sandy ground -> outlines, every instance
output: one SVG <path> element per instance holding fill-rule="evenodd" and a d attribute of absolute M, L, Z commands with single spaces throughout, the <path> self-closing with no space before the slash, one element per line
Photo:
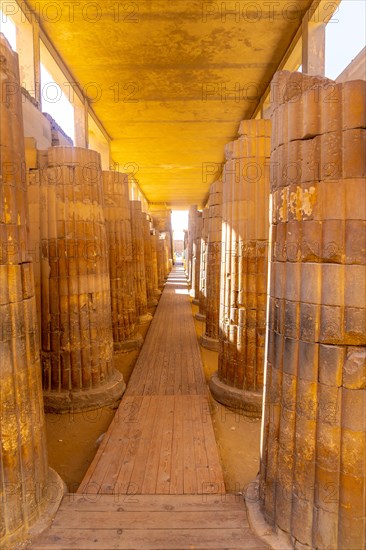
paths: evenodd
<path fill-rule="evenodd" d="M 98 448 L 98 439 L 107 429 L 115 413 L 115 409 L 107 407 L 97 410 L 63 415 L 53 414 L 46 414 L 46 424 L 49 460 L 50 466 L 56 470 L 67 485 L 69 492 L 75 492 L 84 476 Z M 216 402 L 211 398 L 210 408 L 217 442 L 223 467 L 226 491 L 245 493 L 248 484 L 255 479 L 259 466 L 260 420 L 245 417 Z M 123 375 L 127 384 L 137 359 L 138 351 L 115 355 L 115 366 Z M 207 382 L 217 368 L 218 354 L 200 347 Z M 195 320 L 196 331 L 198 336 L 204 331 L 204 324 Z M 149 322 L 139 328 L 144 338 L 149 327 Z M 191 305 L 193 314 L 198 311 L 198 306 Z"/>

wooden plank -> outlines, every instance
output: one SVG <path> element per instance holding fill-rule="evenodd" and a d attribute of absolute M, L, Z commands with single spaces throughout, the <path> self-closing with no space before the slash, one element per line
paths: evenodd
<path fill-rule="evenodd" d="M 174 459 L 171 468 L 170 493 L 176 495 L 182 495 L 184 491 L 184 486 L 183 482 L 184 474 L 184 451 L 183 428 L 183 410 L 182 401 L 176 394 L 174 397 L 174 420 L 173 429 L 172 452 L 172 456 Z"/>
<path fill-rule="evenodd" d="M 82 494 L 86 493 L 90 494 L 104 492 L 113 492 L 107 489 L 102 489 L 104 480 L 108 486 L 113 480 L 115 472 L 126 451 L 126 442 L 137 418 L 136 415 L 141 407 L 142 397 L 137 396 L 124 399 L 110 425 L 103 439 L 102 443 L 81 484 L 77 492 Z"/>
<path fill-rule="evenodd" d="M 185 396 L 180 399 L 184 399 L 183 412 L 183 433 L 184 447 L 183 451 L 184 457 L 184 493 L 187 494 L 199 493 L 199 489 L 197 485 L 197 477 L 195 460 L 193 435 L 192 416 L 192 396 Z"/>
<path fill-rule="evenodd" d="M 105 495 L 101 494 L 84 496 L 76 494 L 69 494 L 64 497 L 60 507 L 62 511 L 73 510 L 76 512 L 79 510 L 90 511 L 116 511 L 122 507 L 124 511 L 134 511 L 149 512 L 153 510 L 158 511 L 200 511 L 208 509 L 214 511 L 223 511 L 228 509 L 240 511 L 246 515 L 245 504 L 241 495 L 227 493 L 220 495 L 213 494 L 197 495 L 185 495 L 181 494 L 177 495 Z"/>
<path fill-rule="evenodd" d="M 106 473 L 102 493 L 127 494 L 135 494 L 135 487 L 130 485 L 130 478 L 136 454 L 142 439 L 142 431 L 150 403 L 149 398 L 144 398 L 137 396 L 132 403 L 139 403 L 139 408 L 136 416 L 133 408 L 127 423 L 122 429 L 129 435 L 124 438 L 124 449 L 121 449 L 121 440 L 116 443 L 117 456 L 114 463 L 106 464 Z M 109 480 L 110 481 L 109 488 L 105 483 Z"/>
<path fill-rule="evenodd" d="M 162 442 L 164 421 L 168 408 L 167 398 L 163 399 L 153 396 L 158 402 L 158 407 L 149 447 L 145 452 L 146 459 L 145 472 L 141 488 L 141 494 L 156 494 L 156 486 Z"/>
<path fill-rule="evenodd" d="M 135 494 L 141 494 L 143 482 L 147 465 L 147 454 L 149 451 L 153 436 L 155 423 L 159 421 L 157 415 L 159 400 L 158 396 L 145 396 L 144 399 L 150 399 L 150 404 L 142 431 L 142 439 L 133 463 L 133 467 L 130 479 L 130 483 L 136 490 Z"/>
<path fill-rule="evenodd" d="M 163 429 L 162 440 L 159 459 L 157 477 L 155 490 L 156 494 L 169 494 L 170 488 L 172 463 L 176 459 L 172 453 L 172 452 L 174 421 L 175 408 L 174 407 L 174 396 L 170 396 L 166 395 L 164 399 L 167 403 L 167 407 L 165 416 L 162 420 L 163 424 Z"/>
<path fill-rule="evenodd" d="M 195 529 L 199 528 L 210 529 L 216 529 L 220 528 L 231 529 L 239 529 L 243 528 L 243 511 L 231 511 L 230 509 L 225 511 L 216 511 L 207 510 L 195 511 L 181 511 L 177 512 L 167 511 L 149 511 L 148 515 L 146 512 L 106 511 L 80 511 L 76 512 L 72 510 L 59 512 L 53 523 L 53 528 L 63 527 L 67 526 L 67 530 L 76 529 L 90 530 L 95 529 L 111 530 L 116 529 L 126 529 L 130 530 L 141 529 Z"/>
<path fill-rule="evenodd" d="M 178 529 L 174 530 L 146 529 L 137 530 L 123 529 L 112 530 L 102 529 L 83 529 L 67 530 L 63 528 L 54 528 L 35 545 L 34 550 L 64 550 L 68 549 L 89 550 L 129 550 L 133 549 L 146 550 L 190 550 L 194 548 L 198 550 L 222 549 L 233 548 L 231 549 L 262 550 L 267 547 L 250 533 L 249 529 Z"/>

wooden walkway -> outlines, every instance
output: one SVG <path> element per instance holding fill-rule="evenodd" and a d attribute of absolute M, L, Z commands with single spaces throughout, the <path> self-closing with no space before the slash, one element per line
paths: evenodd
<path fill-rule="evenodd" d="M 123 399 L 98 451 L 79 488 L 78 494 L 65 497 L 52 527 L 32 547 L 49 550 L 84 549 L 206 549 L 262 549 L 267 547 L 250 532 L 244 503 L 239 496 L 225 494 L 225 486 L 209 410 L 209 398 L 193 321 L 186 280 L 183 269 L 175 268 L 169 277 Z"/>

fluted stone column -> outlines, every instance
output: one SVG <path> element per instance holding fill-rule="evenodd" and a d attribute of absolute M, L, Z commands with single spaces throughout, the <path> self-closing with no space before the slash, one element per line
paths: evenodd
<path fill-rule="evenodd" d="M 222 214 L 222 181 L 218 180 L 211 185 L 208 204 L 209 208 L 208 230 L 208 234 L 206 268 L 206 287 L 207 291 L 205 332 L 200 338 L 200 342 L 203 347 L 217 352 L 219 348 L 219 320 L 220 298 L 220 279 L 221 257 Z"/>
<path fill-rule="evenodd" d="M 279 531 L 287 534 L 294 548 L 341 549 L 365 549 L 366 487 L 365 483 L 366 431 L 365 239 L 366 197 L 365 168 L 366 124 L 365 107 L 366 81 L 355 81 L 342 84 L 298 73 L 278 72 L 273 80 L 272 91 L 277 93 L 273 121 L 271 193 L 273 202 L 271 274 L 267 368 L 260 478 L 260 503 L 267 521 Z"/>
<path fill-rule="evenodd" d="M 197 205 L 193 205 L 189 207 L 188 218 L 188 235 L 187 258 L 187 274 L 188 284 L 191 289 L 192 287 L 192 281 L 194 277 L 193 272 L 194 272 L 193 261 L 193 245 L 195 238 L 195 233 L 196 229 L 195 229 L 197 213 Z"/>
<path fill-rule="evenodd" d="M 134 349 L 141 347 L 143 341 L 142 337 L 137 331 L 137 321 L 135 292 L 133 280 L 132 238 L 131 229 L 131 217 L 129 199 L 128 176 L 119 172 L 103 171 L 104 210 L 109 256 L 109 265 L 111 292 L 112 324 L 114 347 L 115 351 Z"/>
<path fill-rule="evenodd" d="M 167 277 L 172 268 L 173 263 L 172 262 L 173 253 L 172 238 L 171 210 L 164 205 L 164 209 L 161 205 L 156 205 L 152 204 L 154 205 L 149 205 L 149 211 L 152 219 L 153 227 L 160 233 L 161 237 L 165 239 L 164 245 L 165 249 L 164 253 L 166 257 L 166 275 Z"/>
<path fill-rule="evenodd" d="M 159 288 L 163 288 L 165 283 L 166 278 L 165 259 L 165 254 L 164 241 L 159 232 L 158 236 L 157 245 L 157 250 L 158 272 L 158 282 Z"/>
<path fill-rule="evenodd" d="M 153 288 L 154 296 L 158 298 L 161 294 L 161 290 L 159 288 L 159 280 L 158 257 L 158 249 L 159 233 L 156 229 L 151 229 L 150 235 L 152 254 L 152 268 L 153 284 Z"/>
<path fill-rule="evenodd" d="M 41 206 L 39 210 L 39 240 L 42 244 L 40 260 L 41 318 L 41 340 L 45 410 L 59 412 L 105 406 L 118 400 L 124 392 L 125 386 L 122 375 L 113 368 L 113 342 L 108 250 L 103 205 L 102 177 L 99 153 L 86 149 L 70 147 L 55 147 L 48 150 L 47 163 L 40 171 L 32 171 L 28 175 L 31 213 L 38 201 Z"/>
<path fill-rule="evenodd" d="M 195 318 L 200 321 L 205 321 L 206 317 L 206 307 L 207 291 L 206 286 L 207 264 L 207 246 L 208 232 L 209 212 L 208 208 L 205 208 L 202 213 L 202 226 L 200 240 L 200 257 L 199 280 L 199 288 L 198 301 L 199 311 L 195 314 Z"/>
<path fill-rule="evenodd" d="M 195 228 L 193 241 L 192 256 L 192 284 L 191 295 L 193 299 L 192 303 L 199 306 L 200 271 L 201 249 L 202 218 L 202 212 L 197 210 L 196 217 L 194 226 Z"/>
<path fill-rule="evenodd" d="M 164 259 L 164 270 L 165 278 L 167 278 L 171 270 L 171 266 L 170 249 L 170 242 L 169 235 L 168 237 L 166 232 L 162 236 L 163 241 Z"/>
<path fill-rule="evenodd" d="M 151 226 L 150 217 L 146 213 L 142 212 L 142 224 L 143 228 L 144 248 L 145 273 L 146 281 L 146 285 L 147 301 L 148 307 L 156 306 L 158 302 L 156 298 L 155 290 L 154 271 L 153 259 L 150 228 Z"/>
<path fill-rule="evenodd" d="M 148 311 L 146 283 L 145 262 L 144 236 L 145 232 L 142 215 L 141 202 L 139 201 L 130 201 L 131 217 L 132 251 L 134 274 L 133 278 L 135 291 L 136 307 L 139 323 L 149 322 L 153 318 Z"/>
<path fill-rule="evenodd" d="M 219 372 L 213 376 L 210 382 L 211 391 L 218 401 L 237 408 L 246 414 L 261 416 L 262 400 L 266 315 L 267 268 L 269 225 L 269 167 L 270 145 L 270 120 L 250 120 L 240 122 L 239 139 L 228 144 L 226 148 L 226 162 L 223 174 L 222 242 L 220 312 Z"/>
<path fill-rule="evenodd" d="M 33 266 L 29 255 L 27 197 L 23 124 L 18 62 L 18 56 L 11 49 L 4 36 L 0 34 L 1 79 L 0 96 L 1 140 L 0 145 L 1 160 L 0 213 L 0 422 L 1 430 L 0 453 L 0 548 L 8 549 L 38 533 L 47 526 L 56 511 L 64 492 L 63 483 L 56 473 L 48 467 L 45 434 L 37 320 L 33 271 Z"/>

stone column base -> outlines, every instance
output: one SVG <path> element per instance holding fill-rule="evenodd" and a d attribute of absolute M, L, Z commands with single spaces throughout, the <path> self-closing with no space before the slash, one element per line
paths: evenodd
<path fill-rule="evenodd" d="M 27 518 L 27 522 L 24 526 L 2 539 L 0 537 L 0 548 L 4 550 L 11 550 L 15 548 L 20 548 L 27 547 L 32 540 L 37 537 L 46 529 L 50 526 L 54 518 L 61 503 L 62 498 L 67 492 L 67 487 L 61 478 L 53 469 L 49 468 L 47 483 L 42 492 L 43 499 L 39 505 L 36 517 Z"/>
<path fill-rule="evenodd" d="M 152 314 L 148 313 L 146 313 L 138 318 L 138 324 L 143 324 L 151 321 L 153 317 Z"/>
<path fill-rule="evenodd" d="M 110 380 L 99 387 L 87 390 L 75 392 L 65 392 L 47 391 L 43 392 L 44 402 L 44 407 L 46 412 L 64 414 L 71 412 L 77 412 L 83 410 L 92 410 L 112 405 L 120 400 L 126 388 L 122 374 L 115 370 Z"/>
<path fill-rule="evenodd" d="M 143 338 L 141 334 L 137 333 L 133 338 L 119 342 L 115 342 L 114 345 L 114 351 L 117 352 L 126 352 L 141 348 L 143 343 Z"/>
<path fill-rule="evenodd" d="M 200 337 L 199 343 L 204 347 L 207 349 L 214 351 L 219 351 L 219 341 L 218 339 L 214 339 L 209 337 L 205 334 Z"/>
<path fill-rule="evenodd" d="M 278 532 L 269 524 L 267 522 L 261 510 L 260 505 L 259 481 L 256 479 L 247 486 L 245 493 L 245 501 L 247 509 L 249 524 L 253 533 L 258 537 L 272 549 L 275 550 L 292 550 L 293 546 L 290 541 L 289 537 L 283 532 Z"/>
<path fill-rule="evenodd" d="M 260 418 L 262 413 L 262 394 L 238 389 L 230 386 L 221 381 L 218 376 L 217 372 L 212 375 L 212 376 L 209 382 L 209 387 L 214 398 L 219 402 L 231 408 L 235 409 L 235 411 L 247 416 Z"/>
<path fill-rule="evenodd" d="M 206 315 L 202 314 L 198 312 L 198 313 L 195 314 L 195 319 L 201 322 L 205 322 L 206 318 Z"/>

